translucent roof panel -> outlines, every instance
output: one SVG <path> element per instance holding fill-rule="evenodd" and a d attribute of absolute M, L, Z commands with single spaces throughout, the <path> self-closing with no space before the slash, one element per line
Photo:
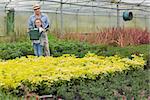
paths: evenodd
<path fill-rule="evenodd" d="M 13 8 L 17 11 L 33 11 L 32 9 L 32 5 L 36 3 L 40 4 L 42 8 L 43 11 L 49 12 L 53 12 L 60 13 L 60 11 L 64 11 L 62 12 L 64 13 L 76 14 L 74 13 L 82 14 L 89 14 L 93 13 L 99 15 L 97 14 L 107 13 L 116 14 L 117 9 L 122 12 L 122 11 L 129 10 L 139 13 L 137 12 L 141 11 L 145 16 L 145 14 L 150 15 L 150 0 L 0 0 L 0 7 L 3 9 L 0 9 L 1 10 L 10 9 L 8 8 Z M 118 4 L 118 9 L 117 7 Z M 62 3 L 62 7 L 61 5 Z"/>

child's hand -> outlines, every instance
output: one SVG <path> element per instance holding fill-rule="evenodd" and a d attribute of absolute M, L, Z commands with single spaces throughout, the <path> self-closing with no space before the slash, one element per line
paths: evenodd
<path fill-rule="evenodd" d="M 39 32 L 42 33 L 40 32 L 45 32 L 45 29 L 41 27 L 39 27 Z"/>
<path fill-rule="evenodd" d="M 27 33 L 31 30 L 27 29 Z"/>

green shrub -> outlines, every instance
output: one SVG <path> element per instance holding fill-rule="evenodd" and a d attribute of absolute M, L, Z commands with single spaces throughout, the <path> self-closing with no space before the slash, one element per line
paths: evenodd
<path fill-rule="evenodd" d="M 150 95 L 149 92 L 149 86 L 150 78 L 149 80 L 150 70 L 143 70 L 139 69 L 141 70 L 132 70 L 127 72 L 119 73 L 114 74 L 116 75 L 111 76 L 107 75 L 104 77 L 99 77 L 99 76 L 95 79 L 94 80 L 88 79 L 82 79 L 84 78 L 78 79 L 73 79 L 70 81 L 65 81 L 59 82 L 54 85 L 50 87 L 47 86 L 43 80 L 38 87 L 37 85 L 36 88 L 37 91 L 33 91 L 39 95 L 44 95 L 48 94 L 48 95 L 52 94 L 55 97 L 61 97 L 65 99 L 66 100 L 82 100 L 80 99 L 87 100 L 97 100 L 101 99 L 106 100 L 122 100 L 123 96 L 124 96 L 129 100 L 134 97 L 135 100 L 147 100 L 148 96 Z M 0 98 L 16 98 L 16 95 L 10 95 L 3 92 L 5 91 L 0 91 Z M 34 85 L 35 84 L 28 84 L 30 87 Z M 20 96 L 24 94 L 16 94 L 19 96 Z"/>
<path fill-rule="evenodd" d="M 14 59 L 14 58 L 23 56 L 30 55 L 32 54 L 33 56 L 33 50 L 31 44 L 32 43 L 26 42 L 19 42 L 17 43 L 12 43 L 4 44 L 0 44 L 0 48 L 1 46 L 0 51 L 0 59 L 6 59 L 4 60 L 10 59 Z"/>
<path fill-rule="evenodd" d="M 138 100 L 141 98 L 144 100 L 149 96 L 149 75 L 149 70 L 138 70 L 136 71 L 130 71 L 126 73 L 116 73 L 116 75 L 112 76 L 106 76 L 103 78 L 97 78 L 96 80 L 82 79 L 75 79 L 69 82 L 65 82 L 62 84 L 58 83 L 57 85 L 54 85 L 50 88 L 49 88 L 43 84 L 43 88 L 39 88 L 42 86 L 38 86 L 37 88 L 39 95 L 46 94 L 52 94 L 56 96 L 60 96 L 66 99 L 67 100 L 79 100 L 79 98 L 85 100 L 98 100 L 101 98 L 106 98 L 103 100 L 114 100 L 122 97 L 126 95 L 127 99 L 131 100 L 132 96 L 133 97 L 137 100 Z"/>
<path fill-rule="evenodd" d="M 56 39 L 55 39 L 51 37 L 49 40 L 49 47 L 51 52 L 51 56 L 57 57 L 62 55 L 65 54 L 74 54 L 78 57 L 84 57 L 84 55 L 90 51 L 92 53 L 94 53 L 98 55 L 109 56 L 115 55 L 119 55 L 123 57 L 130 57 L 131 54 L 144 54 L 144 58 L 147 59 L 149 56 L 149 52 L 150 46 L 149 44 L 145 45 L 131 46 L 123 47 L 115 47 L 103 45 L 92 45 L 82 42 L 64 41 Z M 14 43 L 0 44 L 0 59 L 15 59 L 13 58 L 29 55 L 34 55 L 32 45 L 30 40 L 27 41 L 29 42 L 20 42 Z"/>

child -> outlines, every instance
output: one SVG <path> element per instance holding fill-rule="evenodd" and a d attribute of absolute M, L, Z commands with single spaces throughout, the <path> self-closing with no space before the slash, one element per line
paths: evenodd
<path fill-rule="evenodd" d="M 36 30 L 36 28 L 39 32 L 40 35 L 41 33 L 39 40 L 32 40 L 34 50 L 34 54 L 37 56 L 42 56 L 42 47 L 41 38 L 42 34 L 44 31 L 44 29 L 42 27 L 42 22 L 40 18 L 36 18 L 34 22 L 35 26 L 34 30 Z"/>

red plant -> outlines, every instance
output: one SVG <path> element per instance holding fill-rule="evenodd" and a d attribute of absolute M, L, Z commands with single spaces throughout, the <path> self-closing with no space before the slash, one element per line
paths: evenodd
<path fill-rule="evenodd" d="M 97 31 L 99 32 L 87 33 L 67 33 L 63 34 L 63 36 L 61 38 L 69 40 L 75 40 L 88 42 L 94 44 L 100 44 L 113 45 L 122 46 L 120 47 L 131 45 L 135 45 L 146 44 L 150 43 L 150 33 L 146 28 L 145 30 L 137 28 L 118 28 L 120 29 L 116 28 L 104 28 L 104 29 Z"/>

